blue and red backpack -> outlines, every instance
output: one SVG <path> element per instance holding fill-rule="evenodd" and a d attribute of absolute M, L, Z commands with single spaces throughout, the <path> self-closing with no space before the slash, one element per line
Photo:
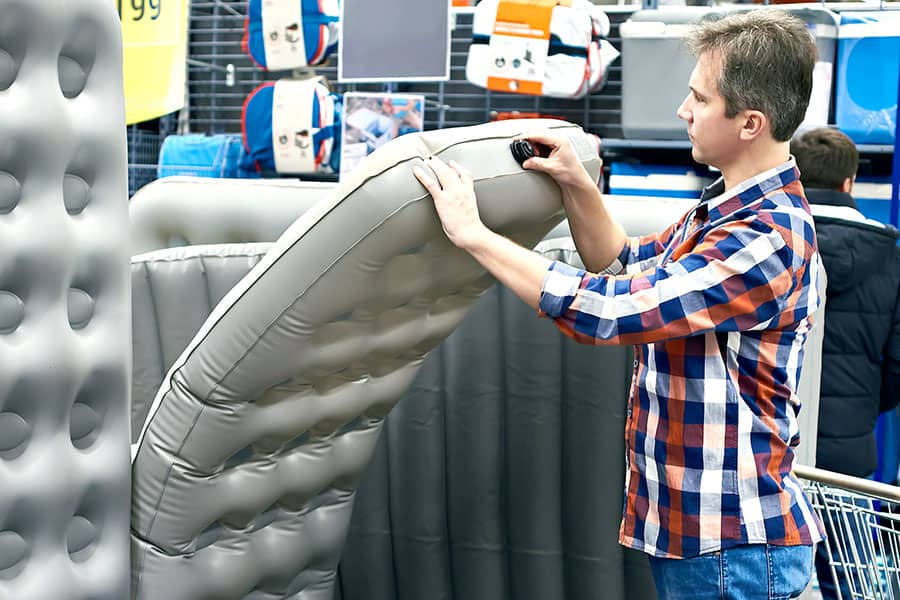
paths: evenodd
<path fill-rule="evenodd" d="M 340 0 L 265 0 L 268 2 L 299 3 L 302 23 L 284 23 L 283 28 L 302 28 L 305 52 L 298 54 L 296 64 L 282 66 L 279 70 L 320 64 L 337 49 L 339 33 Z M 266 71 L 270 69 L 266 56 L 262 14 L 264 0 L 249 0 L 248 11 L 242 43 L 243 49 L 258 66 Z M 272 31 L 267 35 L 275 35 Z"/>
<path fill-rule="evenodd" d="M 263 176 L 270 176 L 278 174 L 298 174 L 279 172 L 276 167 L 273 139 L 273 106 L 275 82 L 266 82 L 254 89 L 248 96 L 244 103 L 242 113 L 242 138 L 245 152 L 241 159 L 241 169 L 254 171 Z M 301 117 L 309 124 L 313 147 L 315 151 L 315 170 L 311 173 L 338 173 L 340 162 L 340 137 L 342 100 L 340 96 L 331 92 L 325 85 L 320 83 L 311 88 L 310 92 L 314 94 L 311 115 Z"/>

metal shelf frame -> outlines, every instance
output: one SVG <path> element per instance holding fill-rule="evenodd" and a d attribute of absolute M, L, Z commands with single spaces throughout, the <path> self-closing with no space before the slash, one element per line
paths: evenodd
<path fill-rule="evenodd" d="M 471 35 L 473 7 L 454 7 L 451 43 L 451 77 L 449 81 L 384 84 L 337 84 L 336 56 L 328 64 L 314 68 L 316 73 L 328 79 L 339 94 L 348 91 L 392 91 L 424 94 L 426 98 L 425 127 L 431 129 L 469 125 L 488 121 L 496 111 L 534 112 L 557 116 L 576 123 L 601 137 L 604 150 L 623 153 L 651 150 L 687 151 L 690 147 L 689 140 L 625 139 L 621 127 L 622 95 L 620 60 L 613 64 L 603 90 L 579 100 L 570 100 L 491 92 L 472 85 L 465 78 L 465 62 Z M 187 81 L 187 105 L 179 117 L 180 132 L 240 133 L 243 102 L 252 90 L 261 83 L 277 79 L 289 73 L 263 71 L 253 64 L 241 47 L 248 0 L 192 0 L 190 11 Z M 894 145 L 859 145 L 862 154 L 893 154 L 890 222 L 897 227 L 900 208 L 900 119 L 896 119 L 898 130 Z M 657 0 L 641 0 L 641 4 L 604 5 L 612 25 L 609 40 L 620 49 L 619 27 L 635 10 L 656 5 Z M 827 3 L 828 9 L 900 10 L 900 2 L 892 4 L 877 0 L 867 0 L 861 3 Z"/>

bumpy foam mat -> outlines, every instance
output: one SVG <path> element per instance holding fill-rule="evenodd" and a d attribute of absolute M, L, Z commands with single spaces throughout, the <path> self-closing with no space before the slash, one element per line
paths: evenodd
<path fill-rule="evenodd" d="M 127 175 L 122 75 L 121 31 L 114 4 L 106 0 L 73 0 L 66 2 L 36 2 L 32 0 L 0 0 L 0 598 L 22 600 L 73 599 L 120 600 L 128 595 L 129 537 L 128 391 L 130 347 L 127 260 Z"/>
<path fill-rule="evenodd" d="M 507 148 L 511 139 L 523 129 L 542 125 L 569 134 L 586 169 L 597 178 L 600 164 L 595 145 L 579 128 L 557 121 L 530 123 L 508 121 L 401 137 L 374 153 L 329 200 L 319 202 L 292 225 L 253 270 L 223 299 L 169 372 L 143 426 L 133 464 L 132 539 L 132 594 L 138 599 L 330 599 L 358 480 L 370 459 L 385 416 L 407 388 L 427 353 L 454 329 L 472 303 L 493 281 L 468 255 L 452 247 L 444 237 L 429 197 L 412 175 L 412 167 L 430 154 L 460 162 L 473 173 L 482 217 L 491 228 L 531 247 L 563 218 L 559 189 L 548 176 L 520 169 Z"/>

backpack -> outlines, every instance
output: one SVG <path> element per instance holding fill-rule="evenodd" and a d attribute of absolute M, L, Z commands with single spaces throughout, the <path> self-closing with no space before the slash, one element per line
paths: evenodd
<path fill-rule="evenodd" d="M 332 173 L 339 173 L 341 98 L 329 90 L 319 78 L 303 80 L 285 80 L 263 83 L 250 93 L 244 103 L 242 114 L 242 135 L 245 152 L 241 166 L 245 169 L 254 170 L 262 175 Z"/>
<path fill-rule="evenodd" d="M 483 0 L 474 8 L 473 35 L 467 58 L 466 77 L 473 84 L 496 91 L 567 98 L 580 98 L 601 88 L 605 81 L 608 67 L 620 53 L 604 38 L 609 32 L 609 19 L 600 7 L 587 0 Z"/>

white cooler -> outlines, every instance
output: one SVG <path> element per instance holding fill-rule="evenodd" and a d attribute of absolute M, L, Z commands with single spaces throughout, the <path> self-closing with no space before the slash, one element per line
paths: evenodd
<path fill-rule="evenodd" d="M 684 44 L 684 38 L 692 26 L 702 19 L 748 8 L 718 8 L 683 6 L 638 11 L 620 26 L 622 41 L 622 124 L 624 137 L 634 139 L 687 139 L 686 124 L 676 116 L 676 110 L 687 95 L 689 78 L 696 61 Z M 816 41 L 818 50 L 818 61 L 814 75 L 814 88 L 806 118 L 801 129 L 828 125 L 833 74 L 837 41 L 838 16 L 829 10 L 820 8 L 792 8 L 781 5 L 777 8 L 792 12 L 805 21 Z"/>

